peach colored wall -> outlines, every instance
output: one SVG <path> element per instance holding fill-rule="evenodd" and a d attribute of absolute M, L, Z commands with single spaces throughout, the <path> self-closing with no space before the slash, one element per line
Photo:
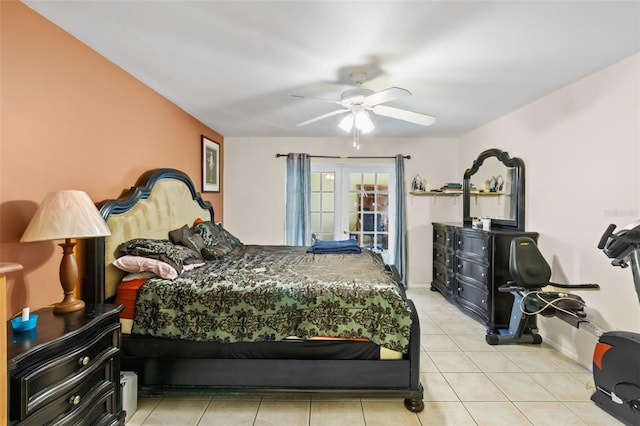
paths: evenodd
<path fill-rule="evenodd" d="M 67 33 L 21 3 L 12 1 L 0 1 L 1 42 L 0 89 L 0 261 L 22 263 L 24 271 L 7 277 L 7 304 L 8 316 L 27 306 L 35 309 L 60 301 L 62 296 L 58 278 L 58 269 L 62 253 L 56 242 L 18 243 L 21 235 L 40 202 L 48 192 L 61 189 L 85 190 L 94 201 L 111 198 L 132 185 L 140 174 L 149 169 L 163 167 L 177 168 L 189 174 L 199 187 L 201 148 L 199 137 L 203 134 L 222 144 L 224 138 Z M 215 206 L 217 219 L 222 220 L 223 204 L 222 193 L 203 195 Z"/>

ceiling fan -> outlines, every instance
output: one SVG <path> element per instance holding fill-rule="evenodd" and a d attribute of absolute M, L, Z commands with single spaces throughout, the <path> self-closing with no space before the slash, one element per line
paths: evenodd
<path fill-rule="evenodd" d="M 339 127 L 349 134 L 351 131 L 367 133 L 374 129 L 369 112 L 382 116 L 393 118 L 425 126 L 429 126 L 435 122 L 435 117 L 428 115 L 385 105 L 385 103 L 411 95 L 408 90 L 397 87 L 392 87 L 376 92 L 370 89 L 361 87 L 367 76 L 366 72 L 355 72 L 351 74 L 351 78 L 356 87 L 345 91 L 341 95 L 340 100 L 333 100 L 294 95 L 294 97 L 316 100 L 339 104 L 342 108 L 310 119 L 297 124 L 297 127 L 306 125 L 337 115 L 348 113 L 339 123 Z"/>

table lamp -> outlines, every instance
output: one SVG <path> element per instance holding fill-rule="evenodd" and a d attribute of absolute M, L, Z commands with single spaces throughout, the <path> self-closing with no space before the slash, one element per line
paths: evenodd
<path fill-rule="evenodd" d="M 83 309 L 85 305 L 82 300 L 75 298 L 74 291 L 79 279 L 77 263 L 74 254 L 75 243 L 70 239 L 90 238 L 110 235 L 110 230 L 94 204 L 85 192 L 74 190 L 65 190 L 48 193 L 34 215 L 21 238 L 20 242 L 30 242 L 50 240 L 62 240 L 66 242 L 58 244 L 63 248 L 63 255 L 59 271 L 60 282 L 64 293 L 64 299 L 59 303 L 54 304 L 54 313 L 60 313 L 74 312 Z"/>

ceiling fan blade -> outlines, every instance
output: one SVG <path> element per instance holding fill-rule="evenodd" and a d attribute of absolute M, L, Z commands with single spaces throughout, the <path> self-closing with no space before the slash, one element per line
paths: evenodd
<path fill-rule="evenodd" d="M 308 120 L 304 121 L 300 123 L 296 124 L 296 127 L 304 126 L 323 119 L 350 111 L 349 109 L 341 109 L 324 114 Z"/>
<path fill-rule="evenodd" d="M 372 107 L 376 105 L 382 104 L 388 102 L 404 97 L 412 95 L 410 91 L 397 87 L 390 87 L 392 88 L 385 89 L 368 96 L 364 100 L 365 104 Z"/>
<path fill-rule="evenodd" d="M 333 103 L 340 105 L 341 104 L 340 101 L 333 99 L 328 99 L 312 97 L 300 95 L 290 95 L 293 97 L 318 101 Z"/>
<path fill-rule="evenodd" d="M 377 105 L 372 109 L 375 114 L 406 121 L 425 126 L 429 126 L 435 122 L 435 117 L 428 115 L 397 108 L 383 105 Z"/>

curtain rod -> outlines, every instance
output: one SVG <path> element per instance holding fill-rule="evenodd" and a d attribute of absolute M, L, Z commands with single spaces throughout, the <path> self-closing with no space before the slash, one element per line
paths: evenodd
<path fill-rule="evenodd" d="M 321 158 L 344 159 L 394 159 L 396 156 L 391 157 L 387 156 L 335 156 L 313 155 L 309 155 L 310 158 Z M 282 154 L 279 153 L 275 154 L 275 158 L 283 157 L 287 157 L 288 154 Z M 403 159 L 411 159 L 411 155 L 403 155 Z"/>

